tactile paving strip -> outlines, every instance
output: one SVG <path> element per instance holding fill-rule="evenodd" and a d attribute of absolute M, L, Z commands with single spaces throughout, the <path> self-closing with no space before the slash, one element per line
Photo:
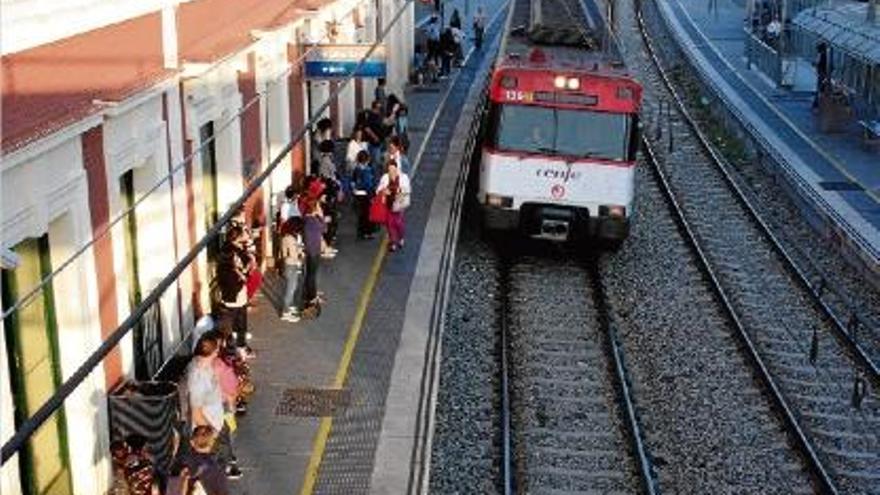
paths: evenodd
<path fill-rule="evenodd" d="M 387 260 L 374 294 L 354 356 L 347 384 L 357 402 L 340 413 L 334 421 L 318 476 L 314 493 L 351 495 L 368 493 L 375 453 L 384 415 L 386 394 L 403 323 L 410 284 L 435 191 L 435 187 L 447 154 L 459 113 L 450 109 L 462 109 L 480 63 L 478 58 L 462 70 L 451 91 L 446 104 L 427 143 L 417 175 L 413 180 L 412 206 L 407 210 L 407 244 L 403 250 L 390 256 Z M 425 125 L 416 121 L 410 113 L 411 127 Z M 408 463 L 410 459 L 401 459 L 400 462 Z"/>

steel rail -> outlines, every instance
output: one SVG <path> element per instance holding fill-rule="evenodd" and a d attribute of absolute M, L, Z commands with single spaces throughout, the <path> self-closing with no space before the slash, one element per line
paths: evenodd
<path fill-rule="evenodd" d="M 508 326 L 509 290 L 509 260 L 504 259 L 500 277 L 500 299 L 499 303 L 500 313 L 499 317 L 500 335 L 500 355 L 501 373 L 499 387 L 500 398 L 502 467 L 501 479 L 504 495 L 513 495 L 516 491 L 514 460 L 512 441 L 511 398 L 510 389 L 510 375 Z"/>
<path fill-rule="evenodd" d="M 761 357 L 712 266 L 673 191 L 666 174 L 659 162 L 650 141 L 642 137 L 644 154 L 658 180 L 664 195 L 672 208 L 676 221 L 685 235 L 685 239 L 692 248 L 704 273 L 708 278 L 713 291 L 719 299 L 726 314 L 734 325 L 737 334 L 742 341 L 749 357 L 760 377 L 767 387 L 775 404 L 782 415 L 786 426 L 800 448 L 824 493 L 837 494 L 838 490 L 827 469 L 819 458 L 815 448 L 808 438 Z M 734 184 L 731 177 L 720 163 L 720 159 L 685 109 L 681 100 L 663 69 L 645 25 L 641 9 L 641 0 L 636 0 L 635 4 L 639 28 L 652 61 L 667 88 L 673 96 L 686 121 L 716 165 L 720 167 L 728 184 Z M 745 204 L 752 217 L 757 219 L 763 228 L 769 229 L 757 216 L 756 212 L 742 195 L 742 191 L 735 187 L 739 200 Z M 774 242 L 775 238 L 767 231 Z M 777 248 L 782 249 L 777 243 Z"/>
<path fill-rule="evenodd" d="M 625 353 L 610 315 L 607 294 L 598 269 L 598 260 L 594 254 L 586 261 L 589 283 L 592 290 L 592 299 L 597 312 L 597 321 L 605 338 L 605 354 L 611 361 L 618 399 L 617 403 L 621 410 L 629 437 L 633 455 L 636 461 L 642 492 L 648 495 L 657 495 L 661 493 L 651 458 L 647 448 L 632 392 L 631 384 L 625 362 Z M 513 443 L 510 382 L 511 378 L 511 369 L 509 351 L 509 328 L 507 316 L 509 312 L 510 273 L 513 262 L 510 250 L 499 244 L 496 250 L 500 253 L 499 274 L 499 316 L 500 338 L 499 351 L 501 367 L 499 385 L 501 432 L 502 468 L 501 479 L 502 487 L 504 495 L 518 494 Z"/>
<path fill-rule="evenodd" d="M 460 219 L 466 205 L 466 194 L 469 172 L 480 137 L 483 117 L 486 111 L 490 78 L 487 74 L 484 81 L 474 80 L 472 84 L 481 85 L 474 113 L 471 118 L 449 210 L 449 217 L 456 220 L 448 223 L 444 236 L 439 275 L 435 287 L 435 295 L 429 322 L 428 342 L 425 348 L 425 355 L 419 392 L 420 398 L 416 416 L 415 441 L 410 457 L 412 466 L 422 466 L 421 470 L 410 469 L 407 493 L 427 493 L 429 488 L 432 440 L 429 433 L 433 427 L 433 417 L 438 389 L 443 337 L 446 324 L 446 316 L 456 259 L 460 228 Z M 486 52 L 477 52 L 472 48 L 471 52 L 476 58 L 492 55 L 491 47 L 497 43 L 497 22 L 503 9 L 487 24 L 484 41 Z M 413 175 L 418 166 L 436 123 L 435 119 L 429 126 L 422 146 L 414 162 Z M 477 78 L 485 63 L 482 59 L 477 59 L 474 70 Z M 450 86 L 441 103 L 442 108 L 458 80 L 456 79 Z M 467 70 L 466 62 L 460 70 Z"/>
<path fill-rule="evenodd" d="M 510 304 L 510 268 L 512 264 L 511 254 L 499 244 L 495 249 L 499 254 L 498 289 L 498 305 L 499 349 L 500 373 L 498 390 L 499 398 L 501 436 L 500 440 L 501 460 L 501 474 L 500 482 L 503 495 L 511 495 L 518 493 L 513 444 L 510 353 L 509 323 L 508 319 Z"/>
<path fill-rule="evenodd" d="M 594 253 L 587 262 L 587 270 L 590 275 L 589 281 L 593 289 L 593 298 L 598 314 L 598 319 L 606 338 L 611 357 L 613 361 L 615 374 L 617 381 L 619 399 L 623 405 L 627 426 L 629 430 L 633 449 L 638 460 L 640 475 L 645 495 L 659 495 L 661 491 L 657 483 L 657 479 L 647 449 L 636 408 L 630 381 L 624 358 L 624 351 L 610 313 L 606 290 L 598 266 L 598 259 Z"/>
<path fill-rule="evenodd" d="M 695 252 L 701 268 L 708 278 L 712 289 L 721 302 L 725 313 L 734 325 L 736 332 L 745 346 L 747 353 L 760 377 L 767 387 L 775 404 L 782 414 L 785 424 L 797 442 L 823 489 L 827 493 L 836 494 L 838 491 L 827 470 L 818 457 L 815 449 L 800 426 L 792 409 L 788 404 L 759 354 L 729 298 L 700 244 L 672 190 L 665 173 L 659 164 L 652 146 L 648 140 L 643 138 L 644 154 L 659 182 L 664 195 L 671 206 L 676 220 L 684 234 L 685 240 Z"/>
<path fill-rule="evenodd" d="M 847 324 L 823 299 L 820 292 L 824 282 L 818 288 L 813 284 L 760 215 L 743 190 L 734 179 L 728 163 L 711 144 L 687 109 L 682 99 L 662 65 L 647 30 L 642 13 L 642 0 L 636 0 L 636 13 L 640 30 L 652 62 L 689 128 L 697 138 L 702 148 L 709 156 L 713 164 L 718 168 L 727 184 L 735 194 L 736 200 L 745 208 L 749 215 L 759 227 L 761 232 L 782 260 L 785 267 L 808 294 L 816 306 L 832 322 L 835 335 L 855 356 L 868 373 L 875 387 L 880 387 L 880 369 L 854 337 L 847 329 Z M 871 329 L 873 335 L 877 334 L 876 329 Z M 868 326 L 862 321 L 862 326 Z"/>
<path fill-rule="evenodd" d="M 28 440 L 46 420 L 50 418 L 63 404 L 65 400 L 89 375 L 131 330 L 145 313 L 193 262 L 203 249 L 218 236 L 222 227 L 229 222 L 235 213 L 262 185 L 280 164 L 282 160 L 308 133 L 310 125 L 316 122 L 331 103 L 355 77 L 349 76 L 341 81 L 336 90 L 331 92 L 326 102 L 317 109 L 313 118 L 301 129 L 293 135 L 293 139 L 280 150 L 278 154 L 260 174 L 250 183 L 239 197 L 207 232 L 155 287 L 120 325 L 102 343 L 35 413 L 21 424 L 11 438 L 4 444 L 0 453 L 0 465 L 5 464 L 12 456 L 23 448 Z M 398 11 L 355 67 L 353 73 L 360 69 L 385 38 L 409 6 L 415 0 L 405 0 Z"/>

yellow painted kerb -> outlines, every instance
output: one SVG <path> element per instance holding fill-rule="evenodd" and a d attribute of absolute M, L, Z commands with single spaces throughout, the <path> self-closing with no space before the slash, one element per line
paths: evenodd
<path fill-rule="evenodd" d="M 387 251 L 387 238 L 383 237 L 369 274 L 364 286 L 348 336 L 345 344 L 332 387 L 334 389 L 341 389 L 346 381 L 354 351 L 377 279 Z M 312 452 L 299 495 L 309 495 L 313 493 L 320 466 L 332 426 L 333 420 L 332 416 L 326 416 L 322 419 L 313 443 Z"/>

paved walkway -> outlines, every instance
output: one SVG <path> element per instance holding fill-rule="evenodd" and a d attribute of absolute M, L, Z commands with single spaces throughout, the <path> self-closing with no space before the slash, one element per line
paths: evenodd
<path fill-rule="evenodd" d="M 407 298 L 440 169 L 448 151 L 455 123 L 482 56 L 478 53 L 450 79 L 406 90 L 405 100 L 409 106 L 410 157 L 416 170 L 413 180 L 413 204 L 407 213 L 407 245 L 402 251 L 385 257 L 382 240 L 364 241 L 355 240 L 355 215 L 345 206 L 338 236 L 339 256 L 321 264 L 317 286 L 327 294 L 322 316 L 316 320 L 288 323 L 278 320 L 276 307 L 283 284 L 274 273 L 267 273 L 264 288 L 249 316 L 257 358 L 252 368 L 257 389 L 246 416 L 240 419 L 235 448 L 245 477 L 232 483 L 236 494 L 263 495 L 299 493 L 309 472 L 315 476 L 311 480 L 314 493 L 368 493 L 373 459 L 384 415 L 386 393 L 406 309 Z M 332 429 L 322 426 L 322 417 L 334 416 Z M 485 0 L 485 5 L 503 6 L 503 0 Z M 416 3 L 417 18 L 427 10 L 420 3 Z M 312 456 L 316 444 L 324 452 L 322 457 Z"/>
<path fill-rule="evenodd" d="M 818 118 L 811 112 L 812 92 L 803 91 L 803 83 L 793 90 L 778 89 L 759 70 L 747 68 L 744 53 L 745 34 L 742 27 L 745 16 L 744 2 L 732 0 L 718 0 L 718 14 L 710 13 L 705 0 L 663 0 L 658 4 L 678 38 L 694 56 L 702 70 L 728 102 L 768 145 L 770 149 L 779 154 L 797 177 L 796 182 L 807 189 L 806 194 L 830 220 L 838 224 L 836 230 L 843 233 L 862 259 L 876 275 L 880 271 L 880 154 L 864 149 L 859 139 L 854 122 L 851 131 L 838 134 L 828 134 L 818 131 Z M 810 73 L 806 62 L 801 62 L 801 70 Z"/>

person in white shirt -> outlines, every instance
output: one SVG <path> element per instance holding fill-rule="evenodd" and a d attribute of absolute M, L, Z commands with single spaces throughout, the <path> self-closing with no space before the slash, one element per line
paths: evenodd
<path fill-rule="evenodd" d="M 395 135 L 389 138 L 388 145 L 388 160 L 393 160 L 398 166 L 399 171 L 404 174 L 412 172 L 410 162 L 406 154 L 402 141 L 399 136 Z"/>
<path fill-rule="evenodd" d="M 214 361 L 219 355 L 219 344 L 217 339 L 210 337 L 210 332 L 200 338 L 195 348 L 193 359 L 189 366 L 187 373 L 186 385 L 189 402 L 192 428 L 204 425 L 210 426 L 218 433 L 217 442 L 217 458 L 221 465 L 225 465 L 227 475 L 234 477 L 240 477 L 241 473 L 236 465 L 228 426 L 226 423 L 222 392 L 217 374 L 214 367 Z"/>
<path fill-rule="evenodd" d="M 405 231 L 404 213 L 410 203 L 411 186 L 409 178 L 406 174 L 399 171 L 397 163 L 393 160 L 387 160 L 387 171 L 380 180 L 376 193 L 383 197 L 388 211 L 386 222 L 389 240 L 389 250 L 393 252 L 403 247 Z"/>
<path fill-rule="evenodd" d="M 363 127 L 359 125 L 356 125 L 353 130 L 351 137 L 347 146 L 346 157 L 346 173 L 350 176 L 357 164 L 357 158 L 360 151 L 368 151 L 366 142 L 363 137 Z"/>
<path fill-rule="evenodd" d="M 486 17 L 482 5 L 478 6 L 478 7 L 473 20 L 473 24 L 475 40 L 475 47 L 478 51 L 481 49 L 485 27 Z"/>

